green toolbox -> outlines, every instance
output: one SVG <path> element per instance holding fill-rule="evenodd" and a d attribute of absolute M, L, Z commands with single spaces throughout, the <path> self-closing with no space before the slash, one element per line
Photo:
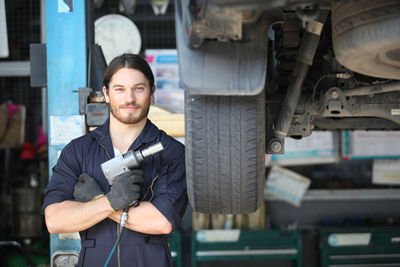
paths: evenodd
<path fill-rule="evenodd" d="M 366 267 L 372 266 L 381 267 L 389 267 L 400 266 L 400 227 L 321 227 L 319 230 L 321 246 L 321 267 L 357 267 L 361 266 Z"/>
<path fill-rule="evenodd" d="M 255 231 L 235 230 L 204 230 L 192 232 L 191 246 L 192 267 L 196 267 L 199 261 L 260 260 L 291 260 L 295 261 L 297 267 L 302 267 L 302 244 L 300 231 L 272 230 Z"/>
<path fill-rule="evenodd" d="M 174 263 L 174 266 L 179 267 L 183 266 L 182 265 L 182 239 L 181 234 L 179 231 L 175 231 L 168 235 L 168 241 L 171 253 L 171 256 Z"/>

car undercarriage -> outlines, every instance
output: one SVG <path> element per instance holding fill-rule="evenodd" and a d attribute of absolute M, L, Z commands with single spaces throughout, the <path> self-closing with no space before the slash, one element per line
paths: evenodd
<path fill-rule="evenodd" d="M 206 213 L 247 213 L 255 210 L 262 199 L 262 190 L 265 173 L 264 153 L 284 154 L 284 141 L 286 137 L 303 138 L 311 135 L 313 130 L 400 130 L 400 1 L 359 0 L 355 1 L 310 1 L 176 0 L 176 27 L 181 79 L 186 92 L 186 141 L 189 189 L 189 197 L 194 208 Z"/>

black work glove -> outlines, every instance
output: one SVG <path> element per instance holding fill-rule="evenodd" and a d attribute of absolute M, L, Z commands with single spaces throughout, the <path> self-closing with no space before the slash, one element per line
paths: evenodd
<path fill-rule="evenodd" d="M 104 194 L 104 193 L 100 187 L 94 179 L 90 176 L 84 173 L 79 176 L 78 181 L 74 188 L 74 197 L 76 201 L 82 202 L 86 202 L 91 200 L 100 195 Z"/>
<path fill-rule="evenodd" d="M 131 170 L 118 176 L 117 176 L 112 185 L 110 192 L 105 195 L 108 200 L 110 205 L 114 211 L 120 210 L 128 207 L 140 198 L 141 185 L 139 185 L 143 183 L 142 170 Z"/>

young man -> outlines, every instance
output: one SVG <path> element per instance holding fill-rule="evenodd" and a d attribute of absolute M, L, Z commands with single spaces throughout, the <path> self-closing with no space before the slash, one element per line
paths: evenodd
<path fill-rule="evenodd" d="M 109 266 L 171 266 L 172 262 L 166 235 L 177 228 L 184 213 L 187 203 L 184 152 L 183 145 L 160 130 L 146 118 L 155 90 L 153 74 L 147 62 L 138 55 L 124 54 L 111 61 L 104 75 L 103 91 L 110 108 L 110 118 L 104 125 L 85 135 L 70 142 L 63 150 L 55 167 L 52 176 L 46 189 L 43 207 L 47 228 L 50 233 L 80 232 L 82 246 L 78 266 L 103 266 L 116 240 L 122 210 L 136 200 L 141 200 L 138 207 L 129 206 L 128 217 L 120 243 L 111 260 Z M 111 187 L 102 172 L 100 165 L 117 155 L 123 154 L 129 150 L 143 149 L 160 141 L 165 150 L 144 159 L 139 168 L 115 178 Z"/>

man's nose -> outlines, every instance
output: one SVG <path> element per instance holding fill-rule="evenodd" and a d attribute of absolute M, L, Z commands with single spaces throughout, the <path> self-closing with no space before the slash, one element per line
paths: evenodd
<path fill-rule="evenodd" d="M 130 102 L 134 102 L 136 97 L 135 96 L 135 91 L 134 89 L 130 89 L 128 90 L 127 91 L 127 96 L 126 96 L 128 101 Z"/>

